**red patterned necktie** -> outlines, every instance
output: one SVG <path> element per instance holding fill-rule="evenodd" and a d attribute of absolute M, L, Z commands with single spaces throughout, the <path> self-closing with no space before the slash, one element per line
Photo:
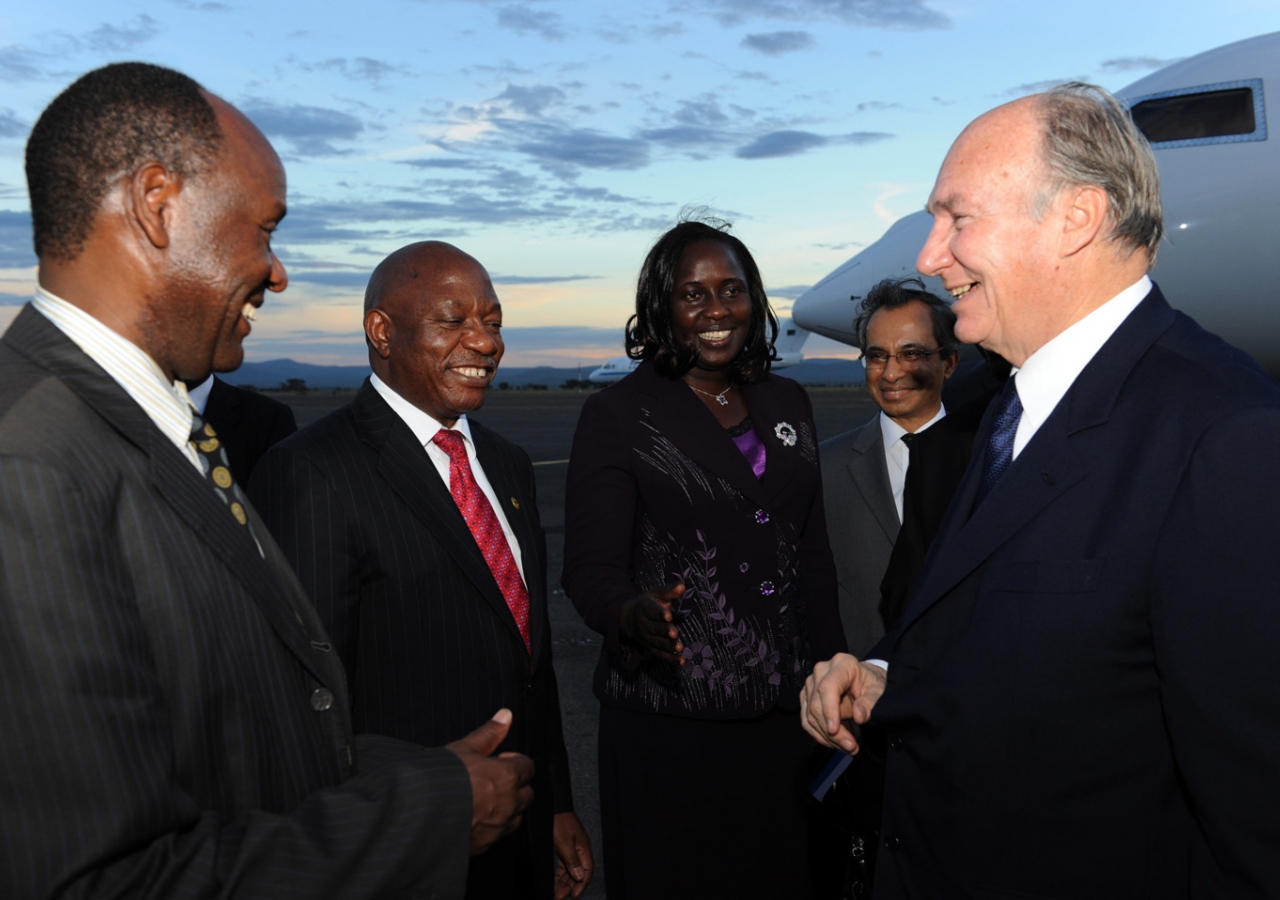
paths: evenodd
<path fill-rule="evenodd" d="M 515 620 L 527 649 L 531 654 L 531 642 L 529 622 L 530 604 L 527 590 L 497 516 L 491 504 L 475 480 L 468 458 L 462 434 L 455 430 L 440 429 L 432 439 L 450 458 L 450 493 L 463 516 L 491 571 Z"/>

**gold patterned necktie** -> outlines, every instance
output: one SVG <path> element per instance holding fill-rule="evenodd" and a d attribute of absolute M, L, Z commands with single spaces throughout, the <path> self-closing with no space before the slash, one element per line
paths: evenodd
<path fill-rule="evenodd" d="M 190 440 L 197 453 L 202 470 L 219 496 L 227 506 L 235 521 L 246 528 L 251 538 L 258 543 L 247 514 L 245 497 L 232 477 L 225 449 L 212 426 L 204 422 L 200 415 L 193 411 L 193 429 Z"/>

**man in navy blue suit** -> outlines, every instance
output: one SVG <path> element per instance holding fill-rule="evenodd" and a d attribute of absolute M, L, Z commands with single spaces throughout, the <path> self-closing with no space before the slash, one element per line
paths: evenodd
<path fill-rule="evenodd" d="M 853 753 L 858 746 L 847 720 L 884 729 L 888 740 L 886 795 L 875 897 L 1137 897 L 1280 896 L 1280 818 L 1273 809 L 1280 794 L 1280 684 L 1271 661 L 1280 642 L 1280 556 L 1274 545 L 1274 519 L 1280 503 L 1280 390 L 1253 361 L 1172 309 L 1148 278 L 1163 231 L 1154 155 L 1123 109 L 1103 90 L 1074 83 L 997 108 L 969 125 L 947 155 L 928 203 L 935 224 L 916 264 L 956 296 L 957 335 L 1009 359 L 1017 373 L 989 410 L 974 445 L 974 455 L 900 621 L 864 662 L 842 654 L 816 668 L 802 695 L 807 730 L 819 740 Z"/>

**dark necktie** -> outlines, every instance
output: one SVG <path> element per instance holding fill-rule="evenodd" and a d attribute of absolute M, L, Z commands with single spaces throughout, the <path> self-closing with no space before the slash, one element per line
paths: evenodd
<path fill-rule="evenodd" d="M 1009 468 L 1013 460 L 1012 451 L 1017 430 L 1023 410 L 1017 390 L 1015 377 L 1011 377 L 1002 393 L 992 432 L 989 437 L 983 459 L 983 472 L 973 509 L 978 507 Z"/>
<path fill-rule="evenodd" d="M 245 527 L 250 537 L 257 543 L 257 539 L 247 515 L 245 498 L 231 474 L 225 449 L 212 426 L 204 422 L 200 415 L 193 411 L 193 430 L 189 440 L 196 450 L 203 471 L 218 495 L 227 506 L 231 514 L 240 525 Z"/>
<path fill-rule="evenodd" d="M 475 480 L 468 458 L 462 433 L 442 428 L 432 439 L 450 457 L 450 492 L 494 577 L 514 618 L 527 649 L 531 654 L 531 641 L 529 621 L 530 611 L 529 596 L 504 533 L 493 507 Z"/>

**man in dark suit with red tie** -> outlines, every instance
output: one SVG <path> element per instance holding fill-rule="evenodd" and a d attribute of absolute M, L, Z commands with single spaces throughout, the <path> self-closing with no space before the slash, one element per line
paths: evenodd
<path fill-rule="evenodd" d="M 1275 517 L 1280 501 L 1280 389 L 1254 362 L 1173 309 L 1148 277 L 1163 231 L 1158 173 L 1151 149 L 1122 106 L 1101 88 L 1073 83 L 999 107 L 971 123 L 948 152 L 927 205 L 935 223 L 916 264 L 956 296 L 957 336 L 1001 354 L 1016 370 L 976 433 L 973 456 L 896 627 L 861 661 L 845 655 L 817 665 L 802 699 L 807 730 L 820 741 L 852 751 L 857 741 L 843 720 L 875 725 L 887 732 L 887 772 L 875 898 L 995 897 L 1186 898 L 1280 896 L 1280 821 L 1273 802 L 1280 793 L 1280 687 L 1274 661 L 1280 635 Z"/>
<path fill-rule="evenodd" d="M 471 862 L 468 898 L 552 897 L 579 896 L 590 878 L 592 862 L 588 839 L 572 808 L 546 602 L 545 539 L 538 516 L 532 465 L 523 450 L 466 416 L 481 406 L 503 353 L 501 307 L 484 267 L 456 247 L 425 241 L 398 250 L 376 267 L 366 292 L 364 326 L 373 373 L 353 402 L 270 450 L 255 469 L 250 494 L 313 599 L 347 671 L 356 728 L 431 745 L 464 734 L 501 706 L 514 711 L 513 727 L 501 749 L 526 753 L 536 761 L 535 799 L 520 829 Z"/>

